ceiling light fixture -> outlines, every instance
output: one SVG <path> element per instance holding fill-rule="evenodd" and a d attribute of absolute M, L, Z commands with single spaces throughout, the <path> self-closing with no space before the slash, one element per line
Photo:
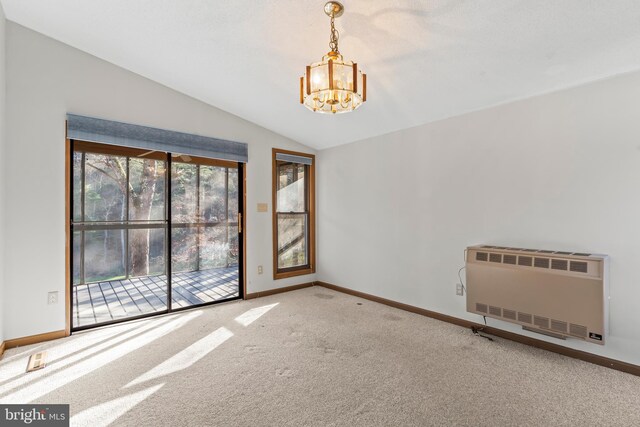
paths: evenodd
<path fill-rule="evenodd" d="M 325 4 L 324 11 L 330 18 L 331 32 L 329 45 L 331 50 L 323 57 L 322 61 L 306 66 L 306 71 L 304 76 L 300 78 L 300 102 L 312 111 L 331 114 L 348 112 L 356 109 L 366 101 L 366 77 L 354 62 L 344 60 L 338 49 L 338 42 L 339 34 L 334 25 L 334 19 L 341 16 L 344 11 L 343 5 L 335 1 L 330 1 Z"/>

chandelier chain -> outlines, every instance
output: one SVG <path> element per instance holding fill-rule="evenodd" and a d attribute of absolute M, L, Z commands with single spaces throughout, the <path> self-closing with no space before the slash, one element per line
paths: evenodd
<path fill-rule="evenodd" d="M 339 54 L 338 43 L 339 36 L 339 32 L 336 29 L 334 23 L 334 16 L 331 16 L 330 19 L 331 30 L 330 41 L 329 46 L 332 52 Z"/>

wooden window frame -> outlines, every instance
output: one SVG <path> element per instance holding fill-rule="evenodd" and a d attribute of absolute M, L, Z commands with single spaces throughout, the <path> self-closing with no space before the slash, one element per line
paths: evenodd
<path fill-rule="evenodd" d="M 312 154 L 281 149 L 272 148 L 272 201 L 273 253 L 273 278 L 275 280 L 304 275 L 313 274 L 316 270 L 315 247 L 316 241 L 315 237 L 316 215 L 315 184 L 315 155 Z M 306 183 L 306 192 L 308 201 L 308 232 L 307 236 L 308 258 L 308 264 L 304 266 L 289 268 L 282 270 L 278 270 L 278 240 L 277 211 L 277 163 L 276 154 L 287 154 L 305 157 L 312 159 L 312 164 L 308 166 L 309 178 Z"/>

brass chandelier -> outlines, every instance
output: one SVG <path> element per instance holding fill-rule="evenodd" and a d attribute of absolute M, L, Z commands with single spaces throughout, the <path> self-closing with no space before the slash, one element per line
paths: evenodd
<path fill-rule="evenodd" d="M 322 61 L 306 66 L 306 71 L 304 76 L 300 78 L 300 103 L 315 112 L 333 114 L 353 111 L 366 101 L 366 75 L 360 70 L 355 62 L 345 61 L 339 51 L 338 46 L 339 32 L 335 29 L 334 20 L 343 14 L 344 8 L 340 2 L 330 1 L 324 5 L 324 11 L 330 18 L 331 33 L 329 46 L 331 50 L 323 57 Z"/>

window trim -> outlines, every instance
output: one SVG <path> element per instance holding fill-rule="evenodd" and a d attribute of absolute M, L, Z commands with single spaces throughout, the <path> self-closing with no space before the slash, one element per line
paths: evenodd
<path fill-rule="evenodd" d="M 272 219 L 273 261 L 273 279 L 276 280 L 315 273 L 316 269 L 315 249 L 315 228 L 316 224 L 315 217 L 316 211 L 315 188 L 315 155 L 307 153 L 274 148 L 272 150 Z M 309 176 L 306 191 L 308 199 L 308 239 L 307 243 L 308 251 L 308 265 L 283 269 L 278 269 L 278 239 L 277 216 L 277 164 L 276 155 L 279 153 L 307 157 L 312 159 L 312 164 L 308 166 Z"/>

